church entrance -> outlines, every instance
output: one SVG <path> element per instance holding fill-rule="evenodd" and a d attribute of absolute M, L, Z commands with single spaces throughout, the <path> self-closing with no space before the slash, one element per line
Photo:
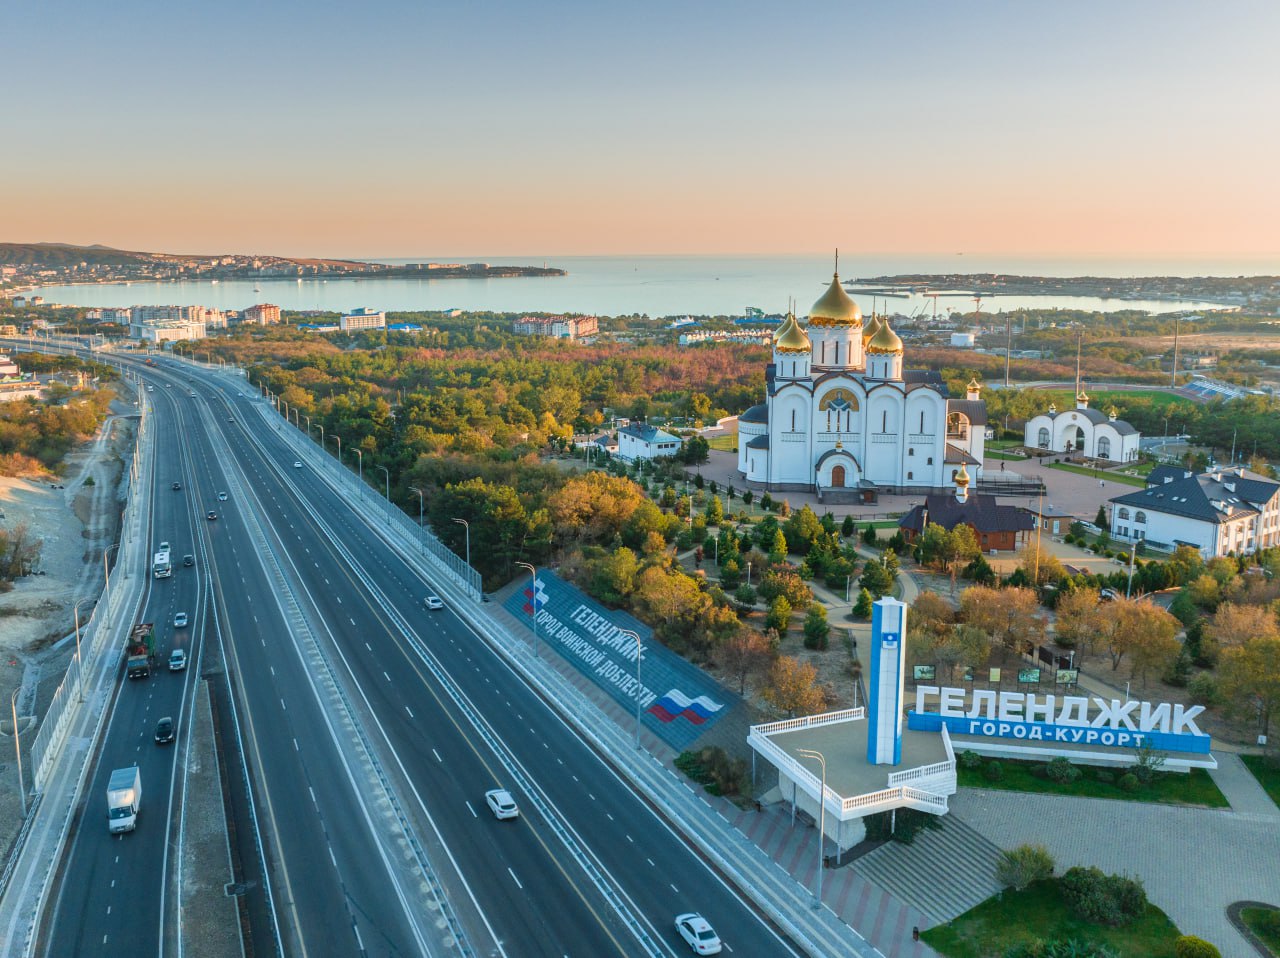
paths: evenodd
<path fill-rule="evenodd" d="M 1074 431 L 1073 439 L 1068 444 L 1067 451 L 1083 451 L 1085 447 L 1085 437 L 1083 429 L 1077 426 Z"/>
<path fill-rule="evenodd" d="M 844 466 L 837 465 L 832 468 L 831 479 L 831 486 L 834 488 L 844 488 L 846 485 L 846 471 Z"/>

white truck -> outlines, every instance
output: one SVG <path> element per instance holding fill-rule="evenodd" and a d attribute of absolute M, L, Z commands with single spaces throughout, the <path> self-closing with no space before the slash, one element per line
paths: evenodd
<path fill-rule="evenodd" d="M 109 830 L 113 834 L 134 830 L 141 799 L 141 787 L 140 770 L 136 765 L 131 767 L 113 770 L 110 777 L 107 792 L 107 798 L 109 821 Z"/>
<path fill-rule="evenodd" d="M 172 567 L 170 553 L 167 549 L 155 553 L 153 560 L 153 573 L 155 578 L 165 578 L 172 576 Z"/>

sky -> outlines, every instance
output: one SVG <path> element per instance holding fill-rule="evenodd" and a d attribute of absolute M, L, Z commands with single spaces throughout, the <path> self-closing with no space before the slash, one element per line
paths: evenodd
<path fill-rule="evenodd" d="M 156 251 L 320 256 L 718 254 L 972 252 L 1035 256 L 1280 258 L 1280 72 L 1275 55 L 1280 9 L 1275 0 L 1123 2 L 775 2 L 554 0 L 533 3 L 414 0 L 222 0 L 218 3 L 147 0 L 6 0 L 0 73 L 4 126 L 0 157 L 0 241 L 93 243 Z"/>

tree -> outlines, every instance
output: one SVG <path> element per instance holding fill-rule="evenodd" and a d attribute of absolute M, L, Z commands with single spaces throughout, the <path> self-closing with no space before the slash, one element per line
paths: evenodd
<path fill-rule="evenodd" d="M 1192 601 L 1199 607 L 1207 611 L 1212 611 L 1216 609 L 1222 598 L 1222 591 L 1218 580 L 1207 574 L 1202 574 L 1188 584 L 1187 588 Z"/>
<path fill-rule="evenodd" d="M 713 495 L 706 508 L 704 513 L 704 517 L 707 525 L 719 527 L 723 520 L 724 514 L 722 502 L 718 496 Z"/>
<path fill-rule="evenodd" d="M 790 516 L 782 527 L 785 537 L 788 552 L 807 556 L 812 547 L 825 533 L 822 522 L 809 506 L 805 506 Z"/>
<path fill-rule="evenodd" d="M 864 619 L 868 619 L 872 616 L 874 599 L 870 591 L 863 587 L 859 592 L 858 597 L 851 611 L 854 616 Z"/>
<path fill-rule="evenodd" d="M 1092 651 L 1101 616 L 1106 614 L 1100 603 L 1099 590 L 1090 587 L 1075 590 L 1060 596 L 1054 610 L 1056 615 L 1056 637 L 1060 645 L 1071 648 L 1080 646 Z"/>
<path fill-rule="evenodd" d="M 779 594 L 770 604 L 765 623 L 767 628 L 775 630 L 781 636 L 785 636 L 789 628 L 792 611 L 792 606 L 785 596 Z"/>
<path fill-rule="evenodd" d="M 1169 572 L 1172 585 L 1184 586 L 1202 574 L 1204 567 L 1204 562 L 1198 550 L 1192 546 L 1180 545 L 1175 550 L 1165 564 Z"/>
<path fill-rule="evenodd" d="M 1052 582 L 1056 582 L 1066 576 L 1066 571 L 1059 559 L 1049 551 L 1045 549 L 1033 538 L 1024 549 L 1019 567 L 1026 577 L 1027 582 L 1038 588 Z"/>
<path fill-rule="evenodd" d="M 1257 716 L 1260 734 L 1269 735 L 1270 718 L 1280 709 L 1280 639 L 1273 637 L 1263 637 L 1249 640 L 1237 647 L 1224 649 L 1219 664 L 1219 689 L 1226 701 L 1228 710 L 1232 715 L 1243 717 Z"/>
<path fill-rule="evenodd" d="M 856 525 L 852 515 L 846 515 L 841 525 L 841 536 L 845 538 L 850 538 L 854 536 L 856 532 Z"/>
<path fill-rule="evenodd" d="M 781 529 L 778 529 L 770 545 L 770 556 L 773 561 L 784 561 L 788 553 L 788 544 L 786 536 Z"/>
<path fill-rule="evenodd" d="M 935 643 L 939 637 L 950 630 L 955 618 L 955 611 L 948 602 L 930 589 L 920 593 L 912 605 L 908 621 L 910 631 L 928 637 L 929 644 Z"/>
<path fill-rule="evenodd" d="M 749 489 L 743 492 L 742 497 L 743 504 L 748 507 L 750 507 L 755 495 L 752 490 Z M 729 496 L 732 500 L 732 495 Z"/>
<path fill-rule="evenodd" d="M 767 637 L 753 629 L 743 627 L 727 639 L 716 649 L 715 660 L 731 679 L 736 680 L 739 685 L 739 694 L 745 694 L 746 681 L 752 676 L 766 669 L 773 658 L 774 652 Z"/>
<path fill-rule="evenodd" d="M 808 649 L 827 650 L 830 627 L 828 623 L 826 609 L 818 603 L 812 603 L 809 608 L 803 625 L 804 645 Z"/>
<path fill-rule="evenodd" d="M 817 681 L 817 672 L 814 666 L 788 656 L 780 656 L 774 662 L 769 674 L 768 684 L 762 692 L 764 699 L 788 716 L 820 714 L 826 707 L 826 694 Z"/>
<path fill-rule="evenodd" d="M 1045 623 L 1038 611 L 1039 607 L 1035 592 L 1026 588 L 995 589 L 981 586 L 967 588 L 961 595 L 961 617 L 964 622 L 985 632 L 994 643 L 1020 653 L 1028 651 L 1042 639 Z"/>
<path fill-rule="evenodd" d="M 586 582 L 588 591 L 606 605 L 621 606 L 634 590 L 636 576 L 639 570 L 639 562 L 634 552 L 625 546 L 608 553 L 597 561 L 588 563 L 586 571 Z"/>
<path fill-rule="evenodd" d="M 870 593 L 876 600 L 892 592 L 894 582 L 893 578 L 882 563 L 873 559 L 867 561 L 859 582 L 862 589 Z"/>
<path fill-rule="evenodd" d="M 793 607 L 805 607 L 813 600 L 813 593 L 809 586 L 805 584 L 798 574 L 785 568 L 770 570 L 762 577 L 759 589 L 761 596 L 767 601 L 772 602 L 777 596 L 785 596 Z"/>
<path fill-rule="evenodd" d="M 1133 657 L 1135 674 L 1140 669 L 1143 673 L 1154 665 L 1168 665 L 1180 649 L 1175 638 L 1178 628 L 1177 620 L 1166 611 L 1149 602 L 1130 599 L 1115 599 L 1109 605 L 1106 614 L 1100 617 L 1098 624 L 1098 644 L 1109 657 L 1114 672 L 1127 654 Z"/>
<path fill-rule="evenodd" d="M 1049 878 L 1053 875 L 1055 864 L 1053 857 L 1045 847 L 1039 844 L 1024 844 L 1015 848 L 1002 851 L 998 858 L 996 868 L 996 879 L 1003 887 L 1021 890 L 1033 882 Z"/>
<path fill-rule="evenodd" d="M 709 442 L 701 436 L 693 436 L 686 440 L 680 454 L 680 460 L 689 465 L 699 465 L 707 462 L 709 458 Z"/>
<path fill-rule="evenodd" d="M 739 608 L 745 611 L 753 608 L 757 598 L 757 594 L 756 589 L 746 583 L 742 583 L 734 592 L 734 600 L 738 604 Z"/>
<path fill-rule="evenodd" d="M 1254 605 L 1241 605 L 1231 602 L 1223 602 L 1206 623 L 1204 635 L 1224 648 L 1242 645 L 1250 638 L 1263 637 L 1280 637 L 1280 626 L 1275 613 L 1270 608 Z"/>
<path fill-rule="evenodd" d="M 1100 505 L 1093 524 L 1101 530 L 1109 532 L 1110 526 L 1105 507 L 1105 505 Z"/>
<path fill-rule="evenodd" d="M 640 504 L 645 501 L 640 488 L 630 479 L 610 476 L 602 472 L 595 471 L 572 477 L 547 498 L 548 512 L 555 527 L 557 539 L 562 542 L 569 540 L 603 543 L 620 534 Z"/>

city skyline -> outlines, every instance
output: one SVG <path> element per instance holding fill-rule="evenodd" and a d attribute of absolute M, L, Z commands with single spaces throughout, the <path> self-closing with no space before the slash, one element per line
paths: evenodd
<path fill-rule="evenodd" d="M 251 252 L 301 256 L 410 257 L 433 251 L 464 250 L 486 255 L 763 254 L 841 249 L 847 254 L 952 252 L 1087 257 L 1263 257 L 1279 252 L 1280 191 L 1273 189 L 1269 157 L 1280 147 L 1280 127 L 1270 106 L 1280 92 L 1267 45 L 1280 21 L 1276 8 L 1256 1 L 1209 10 L 1193 3 L 1039 7 L 997 3 L 907 9 L 808 3 L 780 10 L 763 4 L 652 5 L 615 10 L 577 3 L 439 8 L 386 0 L 362 7 L 358 20 L 339 4 L 227 3 L 215 9 L 179 10 L 141 0 L 104 8 L 73 0 L 57 8 L 27 3 L 12 12 L 8 73 L 15 80 L 5 164 L 6 241 L 63 242 L 189 253 Z"/>

